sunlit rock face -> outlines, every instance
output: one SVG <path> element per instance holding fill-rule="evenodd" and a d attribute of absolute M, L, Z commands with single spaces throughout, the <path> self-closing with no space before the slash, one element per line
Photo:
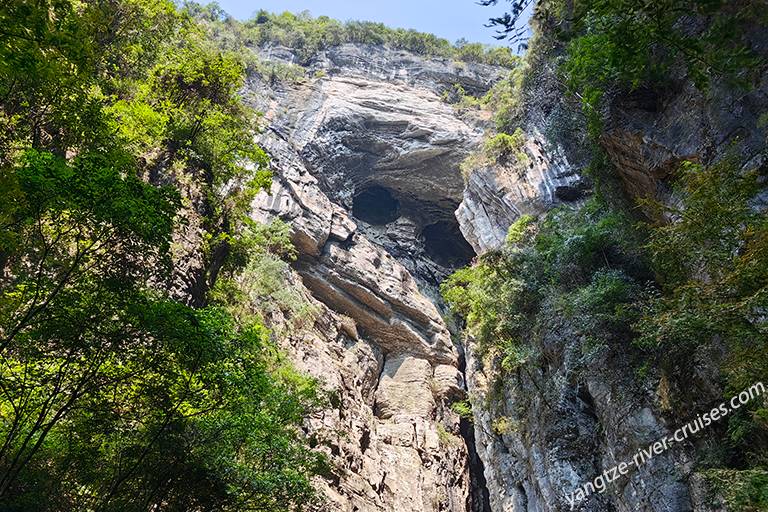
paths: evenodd
<path fill-rule="evenodd" d="M 310 420 L 310 432 L 324 439 L 335 470 L 330 478 L 319 483 L 329 501 L 329 511 L 484 511 L 488 509 L 470 483 L 482 480 L 482 469 L 474 457 L 475 474 L 469 475 L 473 454 L 463 436 L 459 416 L 450 410 L 450 403 L 466 395 L 463 348 L 455 342 L 441 314 L 436 285 L 453 270 L 470 262 L 476 253 L 464 238 L 454 214 L 462 198 L 464 185 L 458 165 L 481 140 L 482 127 L 461 119 L 440 97 L 441 90 L 460 82 L 469 90 L 482 92 L 501 76 L 501 70 L 487 66 L 457 66 L 451 61 L 431 60 L 381 48 L 347 45 L 327 51 L 306 64 L 309 76 L 322 69 L 325 75 L 299 84 L 267 84 L 253 77 L 244 93 L 265 115 L 267 126 L 259 141 L 271 156 L 275 174 L 271 192 L 258 195 L 253 204 L 252 217 L 265 221 L 278 216 L 292 225 L 294 241 L 300 253 L 295 269 L 306 294 L 323 309 L 323 326 L 315 325 L 300 338 L 286 343 L 298 366 L 319 378 L 340 397 L 338 407 Z M 291 61 L 294 55 L 286 48 L 262 49 L 262 57 Z"/>
<path fill-rule="evenodd" d="M 436 286 L 451 272 L 480 254 L 502 248 L 510 225 L 523 214 L 539 215 L 554 207 L 578 207 L 591 195 L 592 184 L 583 171 L 591 158 L 581 115 L 556 78 L 555 58 L 544 58 L 530 77 L 524 99 L 522 160 L 471 169 L 464 180 L 458 166 L 481 142 L 485 123 L 458 115 L 439 95 L 456 83 L 479 96 L 504 72 L 492 67 L 423 58 L 374 46 L 342 45 L 300 63 L 290 48 L 260 48 L 262 58 L 305 65 L 308 78 L 299 83 L 266 83 L 253 76 L 243 94 L 264 114 L 265 130 L 259 139 L 272 158 L 275 176 L 270 194 L 260 194 L 251 206 L 254 219 L 282 218 L 291 224 L 299 257 L 294 267 L 296 285 L 321 312 L 317 322 L 285 340 L 285 347 L 299 368 L 319 378 L 338 398 L 330 408 L 310 418 L 307 430 L 330 455 L 333 475 L 318 481 L 332 511 L 549 512 L 569 509 L 566 494 L 669 432 L 672 423 L 685 420 L 662 406 L 663 392 L 635 376 L 630 346 L 593 347 L 587 334 L 555 312 L 541 327 L 540 364 L 512 374 L 499 383 L 499 363 L 476 356 L 471 339 L 461 347 L 445 322 Z M 664 94 L 663 101 L 647 97 L 615 97 L 601 144 L 620 176 L 627 196 L 672 200 L 667 181 L 681 159 L 710 162 L 726 153 L 729 134 L 744 132 L 739 152 L 754 164 L 760 163 L 755 117 L 763 88 L 732 98 L 716 89 L 710 99 L 684 87 Z M 710 510 L 700 497 L 706 494 L 690 476 L 696 450 L 683 445 L 655 458 L 609 492 L 589 497 L 579 510 L 669 512 Z M 715 355 L 702 350 L 693 378 L 703 403 L 718 395 L 712 384 Z M 473 398 L 474 425 L 462 422 L 449 405 L 468 394 Z"/>
<path fill-rule="evenodd" d="M 482 65 L 458 65 L 451 61 L 424 59 L 401 51 L 388 51 L 378 47 L 345 45 L 320 54 L 309 65 L 309 75 L 321 70 L 326 76 L 297 86 L 281 86 L 267 95 L 254 93 L 252 98 L 264 112 L 274 134 L 288 140 L 305 167 L 318 179 L 319 187 L 331 201 L 347 210 L 358 225 L 359 231 L 397 257 L 420 282 L 434 293 L 434 283 L 446 276 L 453 266 L 429 257 L 422 258 L 432 225 L 449 223 L 452 240 L 466 248 L 453 213 L 462 199 L 464 185 L 458 166 L 480 142 L 484 128 L 460 118 L 440 97 L 442 91 L 460 82 L 468 91 L 481 93 L 503 74 L 500 69 Z M 295 60 L 291 51 L 284 48 L 262 49 L 262 56 L 288 61 Z M 451 255 L 449 262 L 467 263 L 473 255 L 465 253 L 461 258 Z M 264 85 L 254 84 L 257 92 Z"/>
<path fill-rule="evenodd" d="M 579 167 L 570 162 L 562 148 L 555 142 L 548 140 L 541 134 L 536 126 L 532 125 L 521 150 L 526 157 L 513 165 L 497 164 L 472 170 L 463 193 L 463 199 L 455 213 L 464 236 L 478 254 L 500 248 L 504 243 L 509 226 L 522 215 L 538 215 L 557 205 L 578 205 L 587 196 L 590 186 L 581 173 Z"/>
<path fill-rule="evenodd" d="M 491 510 L 507 512 L 571 510 L 567 495 L 617 464 L 632 460 L 636 452 L 664 438 L 721 399 L 720 371 L 724 350 L 719 340 L 703 340 L 692 355 L 690 367 L 674 367 L 643 378 L 636 370 L 644 361 L 627 335 L 626 343 L 595 346 L 585 330 L 559 312 L 545 297 L 537 338 L 530 348 L 534 355 L 524 369 L 505 373 L 496 359 L 478 356 L 470 339 L 465 376 L 473 403 L 486 403 L 489 407 L 473 407 L 477 451 L 484 465 Z M 734 153 L 747 169 L 765 167 L 765 131 L 759 128 L 758 116 L 767 109 L 766 75 L 752 91 L 738 91 L 718 82 L 705 94 L 679 76 L 668 90 L 612 94 L 603 136 L 598 141 L 618 177 L 628 205 L 643 197 L 673 203 L 675 199 L 670 183 L 683 160 L 709 164 Z M 497 166 L 475 170 L 470 177 L 457 216 L 465 236 L 479 254 L 502 246 L 508 225 L 522 214 L 538 214 L 554 206 L 576 206 L 590 193 L 590 182 L 581 175 L 588 161 L 582 148 L 588 148 L 584 127 L 578 125 L 579 104 L 569 104 L 554 72 L 556 57 L 551 56 L 536 70 L 524 99 L 526 112 L 521 122 L 527 137 L 524 150 L 529 157 L 528 168 Z M 587 511 L 702 512 L 722 511 L 717 494 L 696 472 L 701 462 L 717 443 L 713 430 L 703 431 L 688 443 L 676 445 L 635 468 L 601 493 L 594 492 L 572 509 Z M 766 191 L 754 198 L 755 207 L 766 208 Z M 755 35 L 754 41 L 765 41 L 764 35 Z M 529 158 L 536 151 L 541 158 Z"/>

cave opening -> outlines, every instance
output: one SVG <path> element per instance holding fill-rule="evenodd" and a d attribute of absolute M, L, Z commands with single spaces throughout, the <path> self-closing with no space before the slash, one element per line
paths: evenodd
<path fill-rule="evenodd" d="M 367 187 L 353 198 L 352 214 L 357 218 L 372 225 L 384 225 L 393 222 L 399 218 L 400 214 L 400 206 L 399 202 L 393 195 L 391 191 L 378 185 Z"/>
<path fill-rule="evenodd" d="M 426 226 L 422 229 L 422 238 L 424 242 L 426 252 L 433 261 L 445 267 L 461 267 L 469 264 L 476 255 L 472 247 L 466 240 L 460 230 L 458 223 L 454 221 L 442 220 Z"/>

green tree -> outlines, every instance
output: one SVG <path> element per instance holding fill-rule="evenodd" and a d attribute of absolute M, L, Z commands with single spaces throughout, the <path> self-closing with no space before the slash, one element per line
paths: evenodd
<path fill-rule="evenodd" d="M 319 403 L 316 383 L 295 373 L 273 345 L 269 332 L 257 318 L 244 314 L 237 318 L 221 307 L 190 307 L 170 299 L 160 285 L 171 271 L 169 247 L 182 201 L 190 201 L 182 182 L 203 191 L 201 212 L 211 245 L 209 264 L 225 265 L 231 244 L 238 249 L 242 211 L 251 194 L 269 184 L 266 156 L 253 142 L 255 115 L 237 96 L 244 79 L 244 64 L 231 54 L 220 52 L 182 11 L 163 0 L 113 0 L 106 2 L 44 1 L 36 2 L 10 1 L 0 6 L 0 121 L 3 131 L 0 147 L 0 338 L 0 507 L 4 510 L 290 510 L 314 500 L 310 477 L 322 469 L 322 459 L 309 449 L 300 431 L 305 416 Z M 247 242 L 267 253 L 276 249 L 264 237 Z M 150 185 L 148 175 L 168 185 Z"/>
<path fill-rule="evenodd" d="M 637 327 L 642 335 L 640 342 L 649 347 L 660 347 L 673 358 L 685 358 L 696 346 L 716 338 L 727 345 L 728 353 L 723 368 L 727 395 L 734 395 L 755 383 L 768 380 L 768 360 L 765 356 L 768 331 L 763 312 L 768 308 L 768 219 L 753 207 L 752 200 L 758 191 L 760 175 L 756 171 L 744 172 L 733 157 L 708 167 L 687 162 L 678 176 L 678 192 L 683 199 L 681 207 L 657 205 L 667 218 L 675 218 L 676 222 L 655 226 L 648 245 L 662 291 L 645 306 L 643 316 Z M 768 428 L 768 411 L 756 401 L 730 419 L 732 439 L 753 464 L 765 464 L 764 450 Z"/>
<path fill-rule="evenodd" d="M 353 43 L 377 45 L 387 45 L 393 48 L 402 49 L 418 54 L 512 67 L 516 64 L 513 53 L 507 48 L 498 48 L 477 44 L 451 45 L 449 41 L 431 34 L 410 30 L 389 28 L 383 24 L 365 21 L 350 21 L 343 24 L 324 16 L 312 18 L 307 11 L 296 15 L 288 12 L 280 14 L 272 14 L 262 10 L 244 24 L 242 39 L 244 45 L 256 45 L 279 44 L 291 48 L 298 57 L 299 64 L 306 64 L 319 51 L 346 43 Z M 199 16 L 210 18 L 196 6 L 194 12 L 200 12 Z M 220 33 L 218 29 L 212 27 L 217 23 L 209 23 L 212 32 Z"/>

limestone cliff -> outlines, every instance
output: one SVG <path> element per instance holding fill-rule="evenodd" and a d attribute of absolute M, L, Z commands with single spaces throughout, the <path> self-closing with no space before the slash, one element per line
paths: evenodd
<path fill-rule="evenodd" d="M 545 48 L 530 73 L 525 91 L 521 159 L 478 166 L 463 181 L 458 164 L 480 146 L 488 121 L 459 113 L 440 96 L 456 84 L 479 96 L 504 75 L 504 69 L 425 58 L 379 46 L 346 44 L 323 51 L 301 64 L 307 78 L 288 82 L 252 75 L 243 94 L 264 114 L 265 129 L 259 141 L 271 156 L 275 177 L 270 193 L 261 193 L 252 204 L 252 218 L 262 221 L 277 217 L 290 223 L 300 256 L 294 267 L 294 286 L 322 312 L 314 323 L 283 342 L 299 368 L 319 378 L 338 398 L 332 408 L 309 420 L 308 431 L 332 457 L 333 475 L 319 482 L 332 511 L 551 511 L 568 509 L 566 493 L 666 434 L 690 410 L 674 412 L 663 404 L 671 381 L 663 375 L 635 376 L 632 348 L 621 346 L 592 347 L 586 334 L 569 320 L 554 316 L 542 328 L 539 364 L 498 383 L 499 364 L 476 356 L 471 338 L 464 346 L 454 327 L 443 318 L 444 308 L 436 289 L 441 280 L 477 255 L 500 248 L 511 224 L 523 214 L 539 215 L 556 205 L 579 206 L 593 187 L 583 171 L 590 159 L 583 120 L 556 77 L 555 55 Z M 608 128 L 599 142 L 618 171 L 629 199 L 651 196 L 671 200 L 665 178 L 683 158 L 709 162 L 723 155 L 734 132 L 746 134 L 740 149 L 751 160 L 762 158 L 753 113 L 764 107 L 765 87 L 736 98 L 723 91 L 707 97 L 684 85 L 660 96 L 613 97 Z M 709 510 L 699 480 L 692 476 L 697 447 L 687 443 L 653 458 L 618 487 L 580 503 L 581 511 L 656 511 Z M 701 362 L 687 374 L 701 402 L 719 395 L 710 383 L 718 348 L 705 346 L 695 358 Z M 292 63 L 299 59 L 289 47 L 253 48 L 265 62 Z M 449 407 L 468 394 L 475 404 L 493 402 L 491 407 L 475 406 L 473 428 Z M 500 416 L 512 427 L 495 428 Z"/>
<path fill-rule="evenodd" d="M 502 372 L 497 361 L 476 357 L 469 341 L 466 377 L 472 402 L 491 405 L 473 408 L 478 452 L 484 464 L 491 509 L 504 512 L 569 510 L 566 493 L 623 461 L 631 460 L 634 453 L 668 434 L 722 396 L 717 376 L 723 348 L 716 342 L 703 342 L 692 357 L 693 367 L 666 369 L 641 378 L 636 371 L 638 354 L 630 344 L 596 347 L 574 321 L 558 316 L 550 303 L 543 306 L 553 313 L 540 328 L 540 341 L 532 349 L 540 363 L 512 373 L 502 383 L 497 378 Z M 709 164 L 735 152 L 746 170 L 761 166 L 765 158 L 765 139 L 757 116 L 767 108 L 765 74 L 758 88 L 743 91 L 719 82 L 706 94 L 696 89 L 679 69 L 672 90 L 612 93 L 605 130 L 598 143 L 619 175 L 622 189 L 630 203 L 644 197 L 672 203 L 676 200 L 668 182 L 684 159 Z M 470 177 L 457 215 L 464 234 L 479 253 L 501 248 L 508 226 L 523 213 L 538 214 L 558 203 L 572 203 L 588 192 L 589 184 L 582 176 L 587 161 L 578 148 L 587 146 L 583 119 L 580 126 L 577 103 L 568 104 L 567 95 L 554 73 L 557 51 L 542 47 L 524 95 L 523 127 L 528 136 L 524 149 L 530 164 L 479 168 Z M 603 494 L 594 494 L 573 510 L 606 511 L 695 511 L 723 510 L 695 471 L 702 452 L 714 443 L 711 430 L 652 459 Z M 755 199 L 755 207 L 765 207 L 764 194 Z M 501 417 L 507 428 L 494 428 Z"/>
<path fill-rule="evenodd" d="M 475 256 L 471 246 L 463 239 L 454 213 L 462 197 L 463 183 L 458 166 L 482 137 L 482 126 L 462 119 L 438 95 L 456 82 L 481 93 L 503 74 L 500 68 L 427 59 L 379 47 L 344 45 L 318 55 L 308 66 L 309 79 L 298 82 L 268 83 L 254 75 L 245 94 L 264 115 L 267 126 L 260 142 L 271 156 L 276 176 L 270 194 L 262 193 L 254 200 L 252 217 L 263 222 L 276 216 L 290 223 L 300 256 L 295 267 L 297 283 L 322 310 L 319 322 L 285 344 L 300 368 L 316 376 L 339 397 L 334 408 L 311 420 L 311 431 L 324 438 L 335 469 L 331 480 L 320 483 L 329 499 L 329 511 L 448 511 L 485 510 L 471 432 L 448 406 L 465 395 L 463 348 L 454 340 L 442 316 L 436 288 L 440 280 Z M 295 59 L 289 48 L 261 48 L 261 59 L 289 62 Z"/>

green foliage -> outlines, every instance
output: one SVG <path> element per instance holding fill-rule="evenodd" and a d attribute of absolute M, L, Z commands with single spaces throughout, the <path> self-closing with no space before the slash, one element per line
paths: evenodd
<path fill-rule="evenodd" d="M 759 336 L 761 324 L 750 320 L 765 302 L 764 289 L 768 280 L 764 265 L 768 254 L 768 226 L 764 217 L 748 204 L 758 189 L 756 172 L 741 172 L 733 160 L 726 160 L 709 168 L 689 163 L 682 167 L 679 179 L 679 193 L 683 195 L 683 206 L 676 208 L 658 205 L 663 215 L 677 221 L 656 227 L 648 244 L 657 273 L 666 293 L 659 307 L 670 312 L 670 317 L 680 317 L 672 324 L 648 324 L 647 340 L 657 343 L 695 343 L 704 334 L 723 334 L 732 329 L 739 338 L 758 328 L 749 338 Z M 679 318 L 687 318 L 690 323 L 681 322 Z"/>
<path fill-rule="evenodd" d="M 549 309 L 548 303 L 560 304 L 558 314 L 574 317 L 584 333 L 611 339 L 625 331 L 631 302 L 639 291 L 635 282 L 643 278 L 645 265 L 639 250 L 639 236 L 629 220 L 593 200 L 580 210 L 554 210 L 536 225 L 531 217 L 522 217 L 510 227 L 507 243 L 501 252 L 483 254 L 475 265 L 455 272 L 441 286 L 442 295 L 453 311 L 466 319 L 467 331 L 476 338 L 480 352 L 495 350 L 501 357 L 502 367 L 509 372 L 517 369 L 535 357 L 529 342 L 537 336 L 538 324 L 548 315 L 554 314 Z"/>
<path fill-rule="evenodd" d="M 638 0 L 580 0 L 575 2 L 572 17 L 564 25 L 569 29 L 560 35 L 567 40 L 567 56 L 562 66 L 567 86 L 581 99 L 593 136 L 599 135 L 601 128 L 601 105 L 603 93 L 614 86 L 634 91 L 639 88 L 660 89 L 670 70 L 676 64 L 684 65 L 690 79 L 701 89 L 707 89 L 713 78 L 720 78 L 747 86 L 750 81 L 750 73 L 757 68 L 758 61 L 740 34 L 744 33 L 743 27 L 758 18 L 765 22 L 765 14 L 757 2 L 745 2 L 735 8 L 724 0 L 711 0 L 704 2 L 689 0 L 664 0 L 653 2 Z M 692 16 L 703 22 L 701 30 L 687 30 L 679 23 L 681 16 Z"/>
<path fill-rule="evenodd" d="M 536 219 L 532 216 L 527 214 L 523 214 L 516 221 L 512 223 L 508 229 L 506 239 L 506 245 L 511 246 L 524 242 L 525 240 L 532 232 L 534 225 Z"/>
<path fill-rule="evenodd" d="M 264 61 L 258 60 L 250 67 L 253 71 L 262 77 L 272 85 L 282 82 L 297 84 L 304 82 L 306 79 L 306 69 L 299 65 L 277 61 Z"/>
<path fill-rule="evenodd" d="M 519 127 L 513 134 L 499 133 L 485 141 L 483 149 L 488 156 L 497 160 L 507 157 L 514 152 L 519 152 L 525 141 L 525 135 Z"/>
<path fill-rule="evenodd" d="M 528 161 L 528 157 L 523 148 L 525 141 L 525 135 L 521 128 L 517 128 L 513 134 L 502 133 L 498 133 L 490 137 L 485 140 L 481 149 L 473 153 L 461 163 L 460 168 L 465 179 L 475 170 L 484 167 L 490 166 L 498 163 L 503 164 L 514 163 L 518 165 L 525 165 Z"/>
<path fill-rule="evenodd" d="M 475 266 L 462 269 L 451 275 L 440 287 L 446 301 L 451 307 L 453 311 L 465 317 L 467 322 L 468 332 L 478 340 L 480 351 L 493 347 L 504 347 L 522 344 L 529 325 L 530 315 L 535 312 L 540 300 L 539 291 L 535 284 L 516 271 L 528 263 L 524 258 L 498 260 L 496 266 L 490 257 L 484 259 Z"/>
<path fill-rule="evenodd" d="M 768 306 L 768 221 L 764 214 L 755 210 L 750 202 L 759 189 L 759 173 L 742 170 L 732 157 L 709 167 L 688 163 L 680 169 L 677 192 L 682 198 L 682 205 L 675 207 L 657 205 L 662 216 L 676 221 L 654 227 L 648 246 L 663 291 L 646 304 L 637 327 L 641 334 L 640 342 L 646 346 L 659 347 L 673 354 L 685 354 L 703 341 L 718 338 L 729 347 L 724 370 L 728 396 L 733 395 L 757 382 L 768 380 L 768 358 L 764 357 L 768 332 L 764 312 Z M 756 461 L 764 464 L 765 430 L 768 426 L 766 408 L 757 401 L 748 406 L 750 417 L 745 423 L 743 413 L 729 419 L 733 441 L 743 445 Z"/>
<path fill-rule="evenodd" d="M 494 419 L 491 426 L 493 432 L 497 435 L 501 436 L 509 434 L 514 432 L 518 430 L 519 426 L 517 422 L 510 418 L 506 416 L 501 416 Z"/>
<path fill-rule="evenodd" d="M 472 406 L 469 400 L 462 400 L 451 403 L 451 410 L 462 418 L 473 422 Z"/>
<path fill-rule="evenodd" d="M 566 288 L 581 286 L 591 282 L 593 274 L 602 268 L 624 268 L 633 276 L 644 277 L 646 264 L 643 252 L 640 248 L 644 236 L 628 214 L 611 209 L 597 199 L 593 199 L 579 210 L 561 209 L 555 210 L 544 219 L 536 240 L 536 246 L 551 283 L 558 283 Z"/>
<path fill-rule="evenodd" d="M 496 127 L 498 132 L 513 134 L 516 130 L 516 123 L 520 117 L 523 78 L 528 69 L 527 62 L 515 56 L 508 66 L 511 70 L 507 76 L 493 84 L 493 85 L 484 96 L 478 98 L 468 94 L 460 84 L 456 84 L 451 88 L 443 92 L 442 100 L 452 104 L 456 110 L 462 113 L 474 110 L 484 110 L 492 112 Z"/>
<path fill-rule="evenodd" d="M 29 145 L 37 149 L 51 149 L 60 152 L 85 144 L 92 145 L 104 144 L 105 119 L 101 110 L 105 95 L 120 91 L 125 79 L 144 72 L 143 65 L 154 57 L 160 42 L 175 29 L 178 19 L 172 4 L 164 0 L 124 1 L 118 10 L 114 4 L 94 2 L 46 1 L 33 3 L 12 0 L 0 6 L 0 23 L 3 27 L 0 50 L 0 95 L 3 99 L 1 121 L 4 134 L 0 140 L 0 153 L 4 159 L 13 155 L 13 150 Z"/>
<path fill-rule="evenodd" d="M 657 224 L 648 225 L 645 233 L 626 228 L 627 218 L 588 206 L 580 212 L 556 211 L 539 223 L 533 249 L 533 266 L 498 278 L 509 257 L 506 248 L 491 267 L 462 271 L 446 292 L 467 317 L 468 327 L 483 341 L 509 318 L 503 307 L 484 300 L 477 290 L 492 291 L 510 280 L 538 276 L 534 285 L 546 299 L 550 317 L 557 315 L 579 329 L 585 342 L 581 348 L 601 347 L 613 340 L 635 340 L 649 358 L 637 373 L 648 376 L 650 366 L 661 363 L 667 377 L 680 379 L 679 389 L 687 387 L 685 367 L 697 364 L 691 354 L 701 354 L 699 346 L 725 348 L 721 377 L 726 399 L 768 377 L 766 313 L 768 309 L 768 225 L 761 203 L 755 199 L 765 189 L 765 171 L 746 170 L 729 156 L 708 167 L 686 162 L 676 177 L 675 196 L 683 200 L 678 205 L 644 204 L 655 209 Z M 563 86 L 581 102 L 592 141 L 601 138 L 608 99 L 630 95 L 653 101 L 664 100 L 665 89 L 684 78 L 706 94 L 751 88 L 765 69 L 752 36 L 768 23 L 764 2 L 712 0 L 574 0 L 543 0 L 538 3 L 539 38 L 550 43 L 531 50 L 552 49 L 547 58 L 558 58 Z M 765 401 L 757 400 L 728 417 L 727 439 L 720 439 L 728 452 L 726 463 L 761 469 L 744 472 L 713 470 L 731 509 L 764 510 L 764 497 L 768 415 Z M 605 164 L 605 155 L 598 150 L 589 169 L 603 201 L 616 202 L 621 191 L 608 189 L 615 180 L 615 171 Z M 513 368 L 527 355 L 516 342 L 500 351 Z M 514 331 L 518 339 L 534 339 L 543 320 L 535 314 L 528 318 L 527 336 Z M 513 30 L 518 13 L 496 20 L 496 24 Z M 514 125 L 515 111 L 512 107 L 504 115 L 508 125 Z M 644 251 L 655 275 L 645 272 Z M 514 99 L 515 87 L 498 87 Z M 536 67 L 530 51 L 524 65 Z M 501 293 L 500 301 L 517 301 Z M 508 99 L 500 105 L 516 105 Z"/>
<path fill-rule="evenodd" d="M 507 77 L 495 83 L 482 100 L 483 106 L 493 112 L 496 128 L 499 132 L 512 133 L 516 130 L 515 122 L 521 117 L 521 100 L 524 76 L 530 69 L 526 60 L 513 67 Z"/>
<path fill-rule="evenodd" d="M 275 333 L 280 337 L 291 335 L 292 331 L 313 324 L 319 313 L 317 307 L 311 304 L 291 283 L 291 270 L 287 262 L 296 258 L 296 251 L 290 239 L 290 226 L 279 220 L 274 220 L 268 224 L 264 225 L 249 221 L 236 239 L 231 242 L 231 253 L 227 263 L 210 295 L 211 301 L 227 306 L 234 316 L 246 318 L 255 315 L 260 321 L 269 323 L 272 318 L 279 317 L 281 330 Z"/>
<path fill-rule="evenodd" d="M 296 260 L 297 252 L 291 240 L 291 226 L 278 219 L 274 219 L 268 224 L 261 224 L 247 218 L 244 221 L 243 230 L 232 244 L 230 256 L 227 263 L 227 270 L 235 272 L 245 267 L 254 255 L 269 253 L 288 261 Z"/>
<path fill-rule="evenodd" d="M 458 112 L 463 113 L 472 110 L 477 110 L 481 108 L 482 104 L 482 100 L 466 93 L 465 89 L 458 83 L 451 88 L 443 92 L 442 97 L 443 101 L 451 103 Z"/>
<path fill-rule="evenodd" d="M 201 29 L 186 18 L 151 62 L 145 75 L 125 85 L 125 92 L 102 110 L 111 116 L 109 124 L 121 144 L 147 163 L 155 173 L 163 174 L 165 178 L 182 182 L 192 179 L 203 195 L 205 215 L 206 267 L 205 287 L 213 287 L 219 266 L 230 250 L 231 234 L 237 231 L 240 221 L 256 193 L 270 186 L 271 180 L 267 155 L 255 142 L 258 118 L 255 112 L 244 103 L 238 92 L 244 83 L 245 65 L 237 53 L 221 50 L 211 41 L 205 38 Z"/>
<path fill-rule="evenodd" d="M 126 143 L 139 150 L 165 143 L 174 156 L 187 167 L 199 169 L 208 188 L 211 205 L 221 216 L 226 209 L 221 188 L 233 180 L 250 177 L 252 187 L 262 188 L 268 185 L 267 156 L 255 143 L 256 116 L 243 102 L 237 93 L 242 86 L 244 78 L 244 66 L 234 54 L 221 53 L 201 37 L 197 30 L 190 28 L 180 32 L 172 50 L 163 53 L 155 66 L 151 69 L 147 80 L 138 84 L 128 99 L 117 102 L 112 109 L 117 115 L 115 122 Z M 249 165 L 257 167 L 256 173 L 248 169 Z"/>
<path fill-rule="evenodd" d="M 559 310 L 571 320 L 585 338 L 585 343 L 583 349 L 585 353 L 602 348 L 612 339 L 633 339 L 635 335 L 630 326 L 638 319 L 637 302 L 642 296 L 643 289 L 640 283 L 633 279 L 624 270 L 604 268 L 594 272 L 590 283 L 558 298 Z"/>
<path fill-rule="evenodd" d="M 389 46 L 393 48 L 406 50 L 419 55 L 448 58 L 466 62 L 475 62 L 510 67 L 516 64 L 517 58 L 507 47 L 493 47 L 462 41 L 453 46 L 446 40 L 433 35 L 412 30 L 390 28 L 381 23 L 361 21 L 351 21 L 344 23 L 322 16 L 313 19 L 307 11 L 297 14 L 286 12 L 279 14 L 272 14 L 262 10 L 246 23 L 242 33 L 246 43 L 253 45 L 279 44 L 297 50 L 300 61 L 305 62 L 322 50 L 345 43 L 358 43 Z"/>
<path fill-rule="evenodd" d="M 708 167 L 686 162 L 678 172 L 675 192 L 682 202 L 674 205 L 654 204 L 659 224 L 636 228 L 632 219 L 594 199 L 578 210 L 560 209 L 551 211 L 536 223 L 524 217 L 510 227 L 506 245 L 501 251 L 484 254 L 474 266 L 457 271 L 444 282 L 440 290 L 453 311 L 465 318 L 468 333 L 476 338 L 479 354 L 492 353 L 506 372 L 523 370 L 536 357 L 537 339 L 552 326 L 553 318 L 563 319 L 581 337 L 584 356 L 590 357 L 609 344 L 635 341 L 651 359 L 645 366 L 659 363 L 677 373 L 702 343 L 716 342 L 726 348 L 722 372 L 726 400 L 755 383 L 768 381 L 766 309 L 768 304 L 768 219 L 755 203 L 766 173 L 742 169 L 732 157 Z M 764 401 L 757 399 L 728 417 L 728 438 L 723 440 L 734 460 L 749 467 L 764 467 L 768 413 Z"/>
<path fill-rule="evenodd" d="M 307 407 L 315 401 L 313 384 L 289 375 L 271 355 L 264 327 L 252 323 L 235 329 L 232 318 L 217 309 L 193 310 L 145 291 L 163 269 L 145 263 L 153 259 L 159 264 L 167 247 L 177 206 L 177 195 L 167 189 L 157 189 L 130 176 L 118 155 L 80 155 L 70 163 L 55 156 L 30 150 L 14 173 L 24 199 L 12 212 L 13 243 L 4 246 L 4 258 L 14 280 L 4 283 L 0 310 L 3 370 L 0 376 L 3 448 L 0 452 L 0 500 L 13 508 L 33 499 L 51 504 L 51 510 L 95 507 L 106 510 L 143 510 L 139 504 L 158 500 L 180 509 L 204 503 L 226 510 L 257 503 L 268 510 L 281 510 L 288 502 L 309 500 L 312 490 L 306 475 L 317 470 L 320 461 L 294 439 Z"/>
<path fill-rule="evenodd" d="M 735 512 L 758 512 L 768 509 L 768 473 L 764 470 L 735 470 L 713 469 L 702 473 L 705 480 L 717 494 L 717 496 L 710 496 L 712 500 L 722 497 L 727 510 L 731 510 Z"/>
<path fill-rule="evenodd" d="M 4 510 L 294 510 L 315 500 L 310 478 L 322 470 L 322 458 L 309 449 L 300 431 L 305 416 L 320 403 L 316 383 L 297 374 L 280 356 L 260 318 L 242 309 L 206 306 L 196 309 L 170 299 L 162 287 L 172 272 L 169 249 L 178 213 L 190 189 L 202 191 L 201 211 L 210 244 L 208 267 L 247 268 L 251 260 L 244 254 L 290 258 L 293 254 L 286 225 L 258 227 L 249 223 L 244 236 L 238 236 L 242 213 L 256 191 L 269 185 L 266 154 L 253 143 L 257 118 L 237 95 L 244 78 L 244 64 L 233 54 L 218 50 L 187 17 L 166 0 L 63 1 L 10 1 L 0 6 L 0 194 L 0 267 L 0 507 Z M 254 268 L 254 279 L 263 279 L 261 266 Z M 148 184 L 147 176 L 168 186 Z"/>
<path fill-rule="evenodd" d="M 23 154 L 17 167 L 4 169 L 8 182 L 14 182 L 22 194 L 22 199 L 11 205 L 11 219 L 6 228 L 20 240 L 31 242 L 35 236 L 42 236 L 43 228 L 31 224 L 49 216 L 56 219 L 66 215 L 67 224 L 74 225 L 80 237 L 104 232 L 104 236 L 113 236 L 132 240 L 133 245 L 150 244 L 167 248 L 173 218 L 179 201 L 177 192 L 167 187 L 161 188 L 151 187 L 137 178 L 133 172 L 132 161 L 126 154 L 117 151 L 80 154 L 69 161 L 49 153 L 30 149 Z"/>
<path fill-rule="evenodd" d="M 462 441 L 460 437 L 448 431 L 443 424 L 439 423 L 436 425 L 436 429 L 438 436 L 438 438 L 441 444 L 447 447 L 457 447 L 462 445 Z"/>

